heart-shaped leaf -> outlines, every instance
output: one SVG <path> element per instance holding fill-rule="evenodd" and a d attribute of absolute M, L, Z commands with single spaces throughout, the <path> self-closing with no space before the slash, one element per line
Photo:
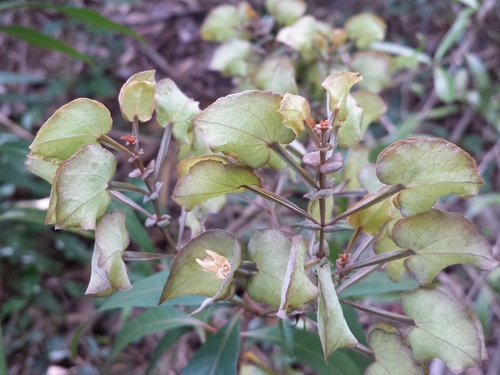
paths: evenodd
<path fill-rule="evenodd" d="M 206 157 L 195 157 L 201 159 L 197 163 L 190 167 L 189 172 L 182 177 L 177 183 L 172 196 L 173 200 L 188 211 L 189 211 L 199 204 L 209 199 L 230 193 L 243 192 L 245 185 L 261 185 L 261 179 L 249 168 L 232 164 L 226 164 L 211 157 L 207 159 Z"/>
<path fill-rule="evenodd" d="M 301 0 L 266 0 L 265 6 L 268 12 L 275 18 L 277 23 L 281 25 L 291 25 L 305 13 L 307 5 L 305 1 Z"/>
<path fill-rule="evenodd" d="M 332 113 L 337 113 L 336 120 L 342 122 L 346 121 L 347 115 L 347 99 L 352 86 L 363 79 L 362 77 L 358 76 L 358 73 L 348 72 L 335 72 L 330 75 L 323 81 L 322 86 L 328 91 L 328 98 L 329 108 Z"/>
<path fill-rule="evenodd" d="M 129 245 L 129 238 L 125 227 L 126 217 L 124 211 L 115 211 L 111 214 L 105 214 L 96 222 L 95 235 L 96 240 L 92 260 L 92 271 L 89 285 L 85 293 L 100 297 L 107 296 L 118 290 L 129 290 L 132 286 L 128 278 L 126 268 L 121 256 L 123 252 Z"/>
<path fill-rule="evenodd" d="M 243 257 L 243 246 L 240 240 L 231 233 L 223 230 L 209 230 L 187 243 L 179 252 L 174 259 L 169 276 L 163 290 L 160 300 L 160 304 L 177 296 L 191 294 L 197 294 L 212 297 L 218 292 L 225 280 L 229 280 L 219 299 L 225 298 L 230 291 L 232 278 L 235 271 L 241 264 Z M 224 262 L 218 262 L 219 257 L 225 259 L 230 265 Z"/>
<path fill-rule="evenodd" d="M 346 21 L 345 28 L 350 38 L 356 40 L 356 46 L 362 49 L 367 47 L 371 43 L 375 41 L 382 41 L 385 37 L 386 24 L 383 20 L 374 14 L 370 13 L 361 13 L 350 18 Z"/>
<path fill-rule="evenodd" d="M 112 121 L 111 116 L 107 108 L 99 102 L 84 98 L 79 98 L 65 105 L 59 109 L 43 124 L 30 147 L 31 151 L 29 156 L 34 158 L 41 159 L 47 162 L 55 164 L 59 164 L 71 157 L 74 154 L 83 146 L 88 144 L 99 145 L 97 140 L 99 136 L 107 133 L 111 130 Z"/>
<path fill-rule="evenodd" d="M 390 220 L 393 205 L 391 201 L 387 199 L 383 201 L 351 215 L 347 219 L 350 224 L 356 229 L 360 229 L 365 233 L 369 235 L 374 235 L 380 231 L 382 225 Z M 350 206 L 348 210 L 362 203 L 366 199 L 368 199 L 376 193 L 370 193 L 365 196 L 364 199 Z"/>
<path fill-rule="evenodd" d="M 59 167 L 54 178 L 48 212 L 47 213 L 46 224 L 56 224 L 56 229 L 69 228 L 81 228 L 85 230 L 95 229 L 96 220 L 103 215 L 112 198 L 110 193 L 106 190 L 109 182 L 115 174 L 116 166 L 116 160 L 112 154 L 99 146 L 87 145 L 82 148 L 69 159 L 62 163 Z"/>
<path fill-rule="evenodd" d="M 499 264 L 494 258 L 491 248 L 487 240 L 479 234 L 477 230 L 469 220 L 460 214 L 443 212 L 435 209 L 397 222 L 392 232 L 392 238 L 399 247 L 413 250 L 416 254 L 408 258 L 405 262 L 406 268 L 410 270 L 421 284 L 427 284 L 433 281 L 437 274 L 446 267 L 455 264 L 470 264 L 481 270 L 488 270 Z"/>
<path fill-rule="evenodd" d="M 381 182 L 388 185 L 397 184 L 404 185 L 405 189 L 397 195 L 397 204 L 404 216 L 411 216 L 430 210 L 437 198 L 449 194 L 456 194 L 464 198 L 475 195 L 484 183 L 479 172 L 475 161 L 464 151 L 455 145 L 443 139 L 431 138 L 414 138 L 400 141 L 394 143 L 381 152 L 377 160 L 377 176 Z"/>
<path fill-rule="evenodd" d="M 295 138 L 293 131 L 283 125 L 283 117 L 277 112 L 280 107 L 281 95 L 269 92 L 255 91 L 246 91 L 241 93 L 229 95 L 218 100 L 193 119 L 194 125 L 202 131 L 205 141 L 213 152 L 220 151 L 253 168 L 258 168 L 267 163 L 270 157 L 269 146 L 274 143 L 285 144 L 292 142 Z"/>
<path fill-rule="evenodd" d="M 318 288 L 306 277 L 304 265 L 308 246 L 304 246 L 304 241 L 300 241 L 300 236 L 295 242 L 295 257 L 292 270 L 287 276 L 287 271 L 289 267 L 291 250 L 294 236 L 290 233 L 272 229 L 254 230 L 248 246 L 249 255 L 256 264 L 258 271 L 257 275 L 251 277 L 247 289 L 249 296 L 256 301 L 265 302 L 273 306 L 280 306 L 282 299 L 282 291 L 285 278 L 290 278 L 289 287 L 286 291 L 288 304 L 287 312 L 300 308 L 305 304 L 314 300 L 318 297 Z"/>
<path fill-rule="evenodd" d="M 119 102 L 122 115 L 127 121 L 132 122 L 136 117 L 139 121 L 144 122 L 151 119 L 154 108 L 155 84 L 155 70 L 151 70 L 138 73 L 129 78 L 122 87 L 119 94 Z"/>
<path fill-rule="evenodd" d="M 241 76 L 246 77 L 248 74 L 248 63 L 246 60 L 251 53 L 252 47 L 251 43 L 246 40 L 234 39 L 229 39 L 218 47 L 216 49 L 210 63 L 210 70 L 219 71 L 224 76 Z"/>
<path fill-rule="evenodd" d="M 301 96 L 288 93 L 286 93 L 280 103 L 280 107 L 278 111 L 283 117 L 283 123 L 286 127 L 291 129 L 295 134 L 295 135 L 299 135 L 304 129 L 304 123 L 309 117 L 310 112 L 310 108 L 309 104 L 306 99 Z"/>
<path fill-rule="evenodd" d="M 188 97 L 183 93 L 171 79 L 166 79 L 159 81 L 156 85 L 155 100 L 156 104 L 157 120 L 159 125 L 165 128 L 169 124 L 173 124 L 173 132 L 176 139 L 179 143 L 184 144 L 189 143 L 188 132 L 191 127 L 190 120 L 200 112 L 199 103 Z"/>
<path fill-rule="evenodd" d="M 298 91 L 295 76 L 295 69 L 291 59 L 283 55 L 277 56 L 270 56 L 263 60 L 255 76 L 253 82 L 258 89 L 272 91 L 284 95 L 287 93 L 296 94 Z"/>
<path fill-rule="evenodd" d="M 365 375 L 424 375 L 423 368 L 417 364 L 414 358 L 410 347 L 404 342 L 398 329 L 390 323 L 377 323 L 368 335 L 368 341 L 371 348 L 375 354 L 376 361 L 365 370 Z"/>
<path fill-rule="evenodd" d="M 377 51 L 369 50 L 367 51 L 361 51 L 357 52 L 352 56 L 350 68 L 355 71 L 358 71 L 363 76 L 363 80 L 360 84 L 360 87 L 367 90 L 378 92 L 391 86 L 391 73 L 394 63 L 393 57 L 391 55 Z"/>
<path fill-rule="evenodd" d="M 246 28 L 252 19 L 258 18 L 257 14 L 248 3 L 240 3 L 238 7 L 231 5 L 220 5 L 212 9 L 207 16 L 204 21 L 200 31 L 201 37 L 205 40 L 222 42 L 232 38 L 239 39 L 248 39 L 248 32 Z"/>
<path fill-rule="evenodd" d="M 344 149 L 356 145 L 361 139 L 362 135 L 362 131 L 361 127 L 363 119 L 363 107 L 358 106 L 352 95 L 348 94 L 345 107 L 346 115 L 345 120 L 341 120 L 342 115 L 338 116 L 338 121 L 335 122 L 334 127 L 338 128 L 337 138 L 340 147 Z"/>
<path fill-rule="evenodd" d="M 318 330 L 326 362 L 329 355 L 339 348 L 352 348 L 358 344 L 358 341 L 351 332 L 342 311 L 333 282 L 329 262 L 318 271 L 318 285 L 320 290 L 320 294 L 318 302 L 318 316 L 317 320 L 318 324 Z"/>
<path fill-rule="evenodd" d="M 357 104 L 363 108 L 363 119 L 361 127 L 362 138 L 369 125 L 374 121 L 378 119 L 385 114 L 387 110 L 387 106 L 381 97 L 377 94 L 373 92 L 365 90 L 360 90 L 352 93 L 353 98 L 356 100 Z"/>
<path fill-rule="evenodd" d="M 415 321 L 415 326 L 408 333 L 406 338 L 412 349 L 415 357 L 419 362 L 424 362 L 432 358 L 439 358 L 448 366 L 453 373 L 460 373 L 469 367 L 480 365 L 482 360 L 487 358 L 481 324 L 476 314 L 459 300 L 448 288 L 441 284 L 434 283 L 426 287 L 422 287 L 412 291 L 406 292 L 401 295 L 402 305 L 404 312 Z"/>

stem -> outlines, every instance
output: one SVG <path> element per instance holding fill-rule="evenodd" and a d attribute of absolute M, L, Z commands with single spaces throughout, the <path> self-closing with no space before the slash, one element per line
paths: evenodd
<path fill-rule="evenodd" d="M 375 236 L 369 236 L 371 237 L 367 237 L 365 241 L 354 251 L 349 261 L 351 262 L 351 263 L 356 261 L 359 257 L 375 240 Z"/>
<path fill-rule="evenodd" d="M 355 302 L 349 301 L 348 300 L 340 299 L 340 302 L 351 306 L 363 311 L 374 314 L 381 317 L 394 322 L 406 324 L 410 325 L 415 326 L 415 323 L 413 319 L 405 315 L 389 312 L 385 310 L 371 306 L 362 305 Z"/>
<path fill-rule="evenodd" d="M 134 192 L 139 193 L 143 195 L 147 195 L 150 193 L 146 191 L 135 185 L 123 182 L 115 181 L 110 181 L 108 184 L 108 190 L 119 191 L 123 191 Z"/>
<path fill-rule="evenodd" d="M 228 301 L 236 305 L 253 314 L 259 316 L 261 316 L 261 311 L 258 309 L 250 305 L 244 301 L 236 298 L 237 297 L 233 297 L 229 299 L 228 300 Z"/>
<path fill-rule="evenodd" d="M 374 359 L 375 357 L 373 350 L 363 345 L 358 343 L 353 349 L 355 351 L 362 355 L 363 355 L 369 358 Z"/>
<path fill-rule="evenodd" d="M 321 228 L 319 234 L 319 245 L 318 258 L 321 259 L 324 257 L 324 244 L 325 234 L 324 229 L 326 222 L 326 202 L 324 198 L 319 198 L 319 202 L 320 220 Z M 321 136 L 320 164 L 321 165 L 325 164 L 326 158 L 326 129 L 322 129 Z M 324 189 L 326 182 L 326 175 L 319 170 L 319 185 L 320 189 Z"/>
<path fill-rule="evenodd" d="M 244 185 L 243 187 L 268 200 L 281 205 L 306 218 L 314 222 L 315 223 L 319 224 L 317 220 L 315 219 L 304 210 L 299 207 L 290 201 L 272 192 L 262 188 L 256 186 Z"/>
<path fill-rule="evenodd" d="M 307 130 L 314 142 L 315 142 L 316 146 L 321 147 L 321 144 L 319 139 L 316 133 L 313 128 L 306 119 L 304 122 L 306 130 Z"/>
<path fill-rule="evenodd" d="M 158 153 L 156 161 L 155 169 L 154 174 L 154 182 L 158 181 L 158 176 L 168 151 L 172 133 L 173 123 L 169 123 L 165 128 Z"/>
<path fill-rule="evenodd" d="M 341 214 L 338 215 L 331 220 L 325 224 L 328 226 L 333 224 L 340 220 L 345 218 L 357 212 L 361 211 L 374 205 L 390 197 L 404 189 L 405 185 L 401 185 L 391 185 L 383 188 L 367 199 L 359 202 L 350 209 Z"/>
<path fill-rule="evenodd" d="M 410 256 L 416 253 L 412 250 L 409 249 L 405 250 L 398 250 L 390 252 L 375 256 L 366 260 L 351 264 L 350 266 L 341 269 L 333 273 L 332 276 L 344 274 L 359 268 L 363 268 L 369 266 L 377 264 L 382 264 L 394 260 Z"/>
<path fill-rule="evenodd" d="M 135 156 L 133 152 L 132 152 L 127 148 L 116 141 L 110 137 L 104 134 L 100 135 L 97 139 L 98 142 L 111 148 L 115 150 L 120 151 L 126 153 L 129 157 L 133 157 Z"/>
<path fill-rule="evenodd" d="M 320 188 L 308 172 L 297 163 L 295 159 L 292 158 L 280 144 L 276 143 L 272 143 L 270 146 L 271 149 L 276 152 L 277 155 L 283 160 L 307 183 L 313 187 L 319 190 Z"/>
<path fill-rule="evenodd" d="M 117 191 L 111 190 L 110 192 L 114 199 L 129 206 L 135 210 L 145 215 L 149 218 L 151 217 L 151 214 L 142 207 L 132 200 L 123 194 Z"/>
<path fill-rule="evenodd" d="M 357 228 L 354 232 L 350 239 L 346 249 L 345 252 L 346 255 L 350 253 L 352 247 L 355 241 L 358 237 L 361 232 L 361 228 Z"/>
<path fill-rule="evenodd" d="M 349 278 L 336 288 L 337 294 L 339 294 L 345 289 L 366 277 L 373 272 L 380 268 L 382 266 L 379 264 L 372 266 L 365 269 L 356 273 L 355 275 Z"/>

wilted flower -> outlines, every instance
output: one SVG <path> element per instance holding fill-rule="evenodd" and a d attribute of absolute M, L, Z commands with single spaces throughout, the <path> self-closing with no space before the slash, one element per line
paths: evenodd
<path fill-rule="evenodd" d="M 208 256 L 201 260 L 197 258 L 196 261 L 203 269 L 209 272 L 215 273 L 216 277 L 220 279 L 225 280 L 229 275 L 231 270 L 231 266 L 228 260 L 224 257 L 213 251 L 209 250 L 205 250 Z"/>

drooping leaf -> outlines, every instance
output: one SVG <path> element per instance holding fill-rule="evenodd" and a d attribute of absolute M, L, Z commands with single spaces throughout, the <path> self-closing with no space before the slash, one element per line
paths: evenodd
<path fill-rule="evenodd" d="M 356 229 L 361 229 L 364 233 L 372 236 L 379 232 L 382 225 L 390 220 L 393 205 L 391 201 L 388 199 L 351 215 L 347 218 L 348 222 Z M 368 199 L 375 193 L 369 193 L 360 201 L 350 206 L 348 210 L 362 203 L 364 199 Z"/>
<path fill-rule="evenodd" d="M 145 122 L 151 119 L 154 110 L 155 86 L 154 70 L 151 70 L 138 73 L 131 76 L 122 87 L 119 94 L 119 102 L 122 115 L 127 121 L 132 122 L 136 116 L 140 122 Z"/>
<path fill-rule="evenodd" d="M 196 375 L 200 374 L 215 375 L 228 375 L 237 374 L 237 362 L 240 350 L 240 343 L 239 314 L 237 314 L 204 343 L 196 352 L 182 372 L 182 375 Z"/>
<path fill-rule="evenodd" d="M 415 357 L 419 362 L 424 362 L 432 358 L 439 358 L 455 373 L 460 373 L 469 367 L 480 365 L 482 360 L 487 358 L 484 342 L 484 338 L 481 325 L 476 314 L 455 296 L 450 289 L 439 283 L 434 283 L 426 287 L 421 287 L 415 290 L 406 292 L 401 295 L 402 306 L 405 313 L 414 320 L 416 326 L 409 331 L 406 338 L 412 349 Z"/>
<path fill-rule="evenodd" d="M 157 306 L 148 309 L 142 314 L 127 321 L 119 332 L 114 341 L 110 357 L 116 356 L 127 345 L 131 342 L 140 338 L 148 334 L 181 327 L 190 326 L 203 326 L 204 323 L 192 317 L 187 316 L 187 314 L 172 306 Z"/>
<path fill-rule="evenodd" d="M 294 132 L 283 125 L 283 117 L 277 112 L 280 107 L 281 96 L 270 92 L 254 91 L 246 91 L 241 93 L 229 95 L 218 100 L 193 119 L 194 126 L 202 131 L 205 141 L 213 152 L 220 151 L 253 168 L 257 168 L 266 164 L 270 156 L 269 146 L 274 143 L 285 144 L 292 142 L 294 138 Z"/>
<path fill-rule="evenodd" d="M 472 223 L 462 215 L 454 213 L 447 213 L 434 209 L 397 222 L 392 232 L 392 238 L 399 247 L 415 250 L 415 254 L 405 261 L 405 265 L 415 276 L 421 284 L 427 284 L 433 281 L 437 274 L 446 267 L 455 264 L 470 264 L 481 270 L 488 270 L 499 264 L 494 258 L 491 248 L 487 240 L 480 235 Z"/>
<path fill-rule="evenodd" d="M 336 118 L 336 122 L 345 122 L 348 115 L 347 103 L 349 92 L 353 85 L 362 80 L 363 78 L 357 75 L 359 73 L 347 72 L 335 72 L 331 74 L 323 81 L 322 86 L 328 91 L 328 102 L 329 108 L 332 113 L 337 113 Z"/>
<path fill-rule="evenodd" d="M 309 104 L 306 99 L 301 96 L 288 93 L 286 93 L 280 103 L 280 107 L 278 111 L 283 117 L 283 124 L 287 127 L 291 129 L 295 134 L 295 135 L 299 135 L 304 129 L 304 123 L 309 117 L 310 112 L 310 108 Z"/>
<path fill-rule="evenodd" d="M 430 210 L 438 197 L 453 193 L 465 198 L 475 195 L 484 183 L 477 168 L 476 162 L 464 151 L 455 145 L 443 139 L 431 138 L 415 138 L 395 142 L 379 154 L 377 161 L 377 175 L 380 181 L 387 185 L 400 184 L 405 186 L 404 190 L 397 195 L 397 204 L 404 216 L 412 216 Z"/>
<path fill-rule="evenodd" d="M 363 119 L 362 123 L 361 128 L 362 137 L 371 123 L 378 119 L 385 114 L 387 110 L 387 106 L 382 98 L 377 94 L 373 92 L 365 90 L 358 90 L 351 94 L 356 101 L 358 105 L 363 108 Z"/>
<path fill-rule="evenodd" d="M 242 261 L 243 255 L 243 249 L 241 241 L 231 233 L 223 230 L 209 230 L 187 243 L 179 252 L 175 257 L 171 268 L 171 272 L 165 285 L 160 300 L 160 304 L 177 296 L 191 294 L 197 294 L 212 297 L 217 293 L 226 279 L 232 280 L 233 274 Z M 211 251 L 224 258 L 232 265 L 229 268 L 224 270 L 219 274 L 214 270 L 210 271 L 202 266 L 200 262 L 202 262 L 209 257 L 207 250 Z M 228 282 L 225 292 L 221 294 L 221 299 L 227 296 L 230 291 L 231 286 Z M 225 278 L 219 278 L 221 273 Z M 233 257 L 236 251 L 236 258 Z M 224 266 L 219 263 L 219 267 Z"/>
<path fill-rule="evenodd" d="M 96 220 L 104 214 L 107 207 L 111 201 L 111 194 L 107 191 L 108 183 L 115 174 L 116 166 L 116 160 L 112 154 L 99 146 L 88 145 L 83 147 L 70 158 L 60 165 L 53 182 L 49 207 L 47 214 L 46 224 L 56 224 L 56 229 L 69 228 L 95 229 Z"/>
<path fill-rule="evenodd" d="M 124 211 L 115 211 L 111 214 L 105 214 L 96 222 L 95 235 L 96 238 L 92 260 L 92 269 L 91 278 L 85 294 L 88 294 L 101 297 L 110 295 L 117 290 L 127 290 L 133 287 L 128 278 L 126 267 L 122 259 L 122 254 L 129 244 L 129 238 L 125 228 L 126 217 Z"/>
<path fill-rule="evenodd" d="M 355 53 L 352 57 L 350 68 L 353 70 L 358 71 L 363 77 L 363 81 L 359 83 L 361 88 L 375 92 L 378 92 L 391 86 L 391 73 L 394 62 L 392 56 L 378 51 L 366 50 L 368 51 L 360 51 Z"/>
<path fill-rule="evenodd" d="M 340 120 L 336 122 L 334 126 L 338 127 L 337 138 L 340 147 L 344 149 L 356 145 L 361 139 L 362 135 L 362 131 L 361 127 L 363 119 L 363 107 L 358 106 L 352 95 L 348 94 L 345 109 L 347 114 L 344 121 Z"/>
<path fill-rule="evenodd" d="M 307 5 L 305 1 L 301 0 L 266 0 L 265 5 L 267 10 L 271 15 L 275 17 L 277 23 L 281 25 L 291 25 L 301 17 L 305 13 Z"/>
<path fill-rule="evenodd" d="M 231 193 L 241 192 L 245 190 L 244 185 L 260 185 L 262 180 L 250 169 L 246 167 L 230 164 L 224 164 L 223 162 L 204 157 L 196 157 L 201 159 L 189 169 L 189 172 L 179 179 L 173 193 L 172 197 L 174 201 L 189 211 L 199 204 L 211 198 Z"/>
<path fill-rule="evenodd" d="M 257 266 L 258 273 L 249 280 L 247 290 L 250 297 L 259 302 L 265 302 L 273 306 L 281 306 L 282 291 L 289 263 L 292 244 L 294 236 L 289 233 L 271 229 L 254 230 L 248 246 L 250 256 Z M 295 259 L 293 263 L 293 270 L 290 277 L 294 279 L 287 291 L 288 306 L 287 311 L 297 309 L 317 298 L 319 291 L 306 275 L 304 265 L 307 248 L 297 235 L 295 251 Z"/>
<path fill-rule="evenodd" d="M 403 340 L 399 331 L 396 327 L 388 323 L 377 323 L 372 329 L 368 335 L 368 341 L 371 348 L 375 354 L 376 361 L 366 369 L 365 375 L 425 375 L 422 366 L 418 365 L 413 357 L 411 349 Z"/>
<path fill-rule="evenodd" d="M 247 76 L 248 72 L 248 63 L 245 59 L 250 55 L 252 47 L 251 43 L 245 40 L 235 39 L 229 39 L 218 47 L 216 49 L 210 63 L 210 70 L 219 71 L 224 76 Z"/>
<path fill-rule="evenodd" d="M 318 271 L 318 285 L 320 290 L 320 294 L 318 302 L 318 331 L 326 361 L 329 355 L 339 348 L 352 348 L 358 344 L 357 340 L 351 332 L 344 318 L 342 310 L 336 293 L 331 274 L 330 264 L 328 263 Z"/>
<path fill-rule="evenodd" d="M 2 32 L 24 41 L 34 46 L 60 52 L 77 58 L 84 61 L 91 66 L 93 65 L 92 60 L 86 55 L 79 52 L 65 43 L 57 39 L 48 36 L 33 29 L 21 26 L 0 26 L 0 33 Z"/>
<path fill-rule="evenodd" d="M 371 13 L 360 13 L 350 18 L 346 21 L 345 28 L 348 34 L 349 38 L 356 40 L 356 46 L 362 49 L 367 47 L 371 43 L 375 41 L 380 41 L 384 40 L 387 26 L 385 22 L 379 17 Z"/>
<path fill-rule="evenodd" d="M 59 164 L 69 158 L 79 150 L 82 146 L 90 144 L 95 145 L 99 144 L 97 140 L 99 136 L 105 134 L 110 131 L 112 123 L 111 115 L 106 107 L 99 102 L 84 98 L 79 98 L 67 104 L 60 108 L 43 124 L 30 147 L 31 151 L 29 157 L 40 159 L 53 164 Z"/>
<path fill-rule="evenodd" d="M 262 61 L 258 70 L 255 74 L 253 82 L 258 89 L 272 91 L 285 96 L 286 93 L 297 94 L 298 90 L 295 78 L 295 69 L 293 63 L 290 58 L 282 55 L 277 56 L 269 56 Z"/>
<path fill-rule="evenodd" d="M 179 143 L 184 144 L 189 143 L 188 132 L 191 128 L 190 120 L 200 112 L 199 103 L 188 97 L 183 93 L 171 79 L 166 79 L 159 81 L 156 85 L 155 99 L 156 105 L 157 119 L 159 126 L 166 127 L 169 123 L 173 124 L 173 130 L 174 136 Z"/>

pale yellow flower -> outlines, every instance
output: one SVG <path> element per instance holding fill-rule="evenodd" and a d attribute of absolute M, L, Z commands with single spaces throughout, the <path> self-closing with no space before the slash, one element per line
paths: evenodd
<path fill-rule="evenodd" d="M 197 258 L 196 261 L 203 269 L 207 271 L 215 274 L 217 278 L 224 280 L 229 276 L 231 270 L 231 266 L 228 260 L 224 257 L 213 251 L 209 250 L 205 250 L 208 256 L 201 260 Z"/>

